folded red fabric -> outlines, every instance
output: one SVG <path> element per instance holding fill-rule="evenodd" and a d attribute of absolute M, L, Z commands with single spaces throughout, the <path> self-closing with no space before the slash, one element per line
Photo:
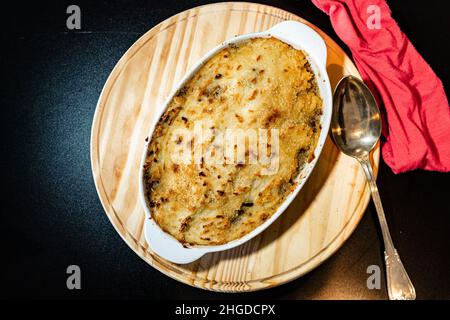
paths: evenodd
<path fill-rule="evenodd" d="M 372 89 L 376 89 L 381 97 L 385 111 L 383 134 L 387 139 L 382 146 L 383 160 L 397 173 L 419 168 L 429 170 L 448 172 L 450 168 L 450 107 L 441 81 L 416 50 L 391 16 L 391 11 L 384 0 L 311 0 L 317 7 L 329 15 L 335 32 L 350 49 L 354 60 L 363 79 Z"/>

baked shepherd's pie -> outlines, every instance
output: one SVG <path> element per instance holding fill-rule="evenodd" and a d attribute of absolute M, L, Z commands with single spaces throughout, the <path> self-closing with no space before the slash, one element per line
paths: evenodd
<path fill-rule="evenodd" d="M 204 64 L 175 95 L 157 124 L 150 141 L 144 166 L 144 181 L 147 201 L 152 217 L 161 228 L 184 244 L 193 245 L 218 245 L 240 238 L 253 230 L 273 215 L 284 200 L 296 188 L 297 178 L 304 164 L 312 160 L 321 128 L 322 101 L 317 88 L 316 80 L 304 53 L 275 38 L 254 38 L 222 49 Z M 239 138 L 242 145 L 238 146 Z"/>

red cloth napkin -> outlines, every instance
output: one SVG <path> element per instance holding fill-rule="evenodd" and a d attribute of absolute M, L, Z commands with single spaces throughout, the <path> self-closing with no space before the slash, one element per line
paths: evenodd
<path fill-rule="evenodd" d="M 329 15 L 335 32 L 350 49 L 357 67 L 364 81 L 380 95 L 384 105 L 387 125 L 382 129 L 387 141 L 382 145 L 382 154 L 385 162 L 397 173 L 419 168 L 446 172 L 450 171 L 450 108 L 441 82 L 430 67 L 419 54 L 393 19 L 389 8 L 384 0 L 311 0 L 316 6 Z M 377 13 L 379 13 L 379 28 L 377 28 Z"/>

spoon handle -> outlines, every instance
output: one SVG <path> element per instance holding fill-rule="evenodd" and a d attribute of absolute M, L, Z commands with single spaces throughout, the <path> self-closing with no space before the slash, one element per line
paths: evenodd
<path fill-rule="evenodd" d="M 381 201 L 370 161 L 368 157 L 359 160 L 369 183 L 370 188 L 380 224 L 384 241 L 385 249 L 384 253 L 385 257 L 386 269 L 387 286 L 389 298 L 392 300 L 414 300 L 416 297 L 415 289 L 408 275 L 392 242 L 385 216 Z"/>

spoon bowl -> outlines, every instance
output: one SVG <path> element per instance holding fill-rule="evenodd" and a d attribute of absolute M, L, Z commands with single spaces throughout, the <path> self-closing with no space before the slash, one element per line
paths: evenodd
<path fill-rule="evenodd" d="M 379 139 L 381 134 L 381 119 L 380 112 L 375 99 L 371 92 L 362 81 L 353 76 L 349 76 L 342 79 L 338 84 L 335 90 L 333 98 L 333 114 L 331 122 L 332 134 L 336 143 L 345 154 L 354 157 L 363 157 L 369 153 L 374 147 Z"/>

